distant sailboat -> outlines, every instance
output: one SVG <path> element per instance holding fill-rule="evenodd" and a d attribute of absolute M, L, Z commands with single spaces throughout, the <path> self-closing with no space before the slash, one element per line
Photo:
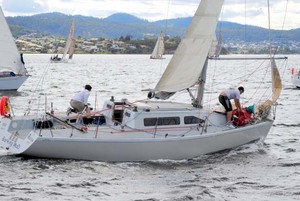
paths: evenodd
<path fill-rule="evenodd" d="M 13 37 L 11 33 L 10 29 L 6 21 L 1 6 L 0 8 L 0 25 L 1 29 L 0 36 L 0 53 L 1 57 L 0 62 L 0 90 L 16 90 L 25 82 L 29 75 L 25 67 L 23 59 L 23 55 L 19 53 Z"/>
<path fill-rule="evenodd" d="M 217 41 L 216 36 L 212 43 L 212 45 L 209 53 L 209 57 L 211 58 L 215 58 L 219 57 L 222 49 L 222 34 L 223 33 L 219 32 L 218 39 Z"/>
<path fill-rule="evenodd" d="M 300 88 L 300 69 L 298 69 L 292 68 L 292 73 L 291 80 L 294 85 L 298 88 Z"/>
<path fill-rule="evenodd" d="M 164 47 L 164 34 L 161 32 L 157 40 L 156 44 L 152 53 L 150 57 L 150 59 L 163 59 L 163 57 L 162 57 L 164 53 L 165 48 Z"/>
<path fill-rule="evenodd" d="M 75 48 L 74 28 L 74 21 L 72 21 L 71 24 L 69 33 L 67 39 L 66 44 L 64 50 L 63 56 L 61 58 L 57 55 L 53 56 L 51 56 L 50 60 L 54 62 L 68 62 L 68 60 L 73 58 L 73 56 Z M 67 56 L 68 55 L 70 56 Z"/>

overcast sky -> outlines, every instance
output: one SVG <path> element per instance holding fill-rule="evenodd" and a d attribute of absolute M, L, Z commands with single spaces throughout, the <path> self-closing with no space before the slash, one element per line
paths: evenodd
<path fill-rule="evenodd" d="M 143 19 L 151 21 L 172 18 L 185 17 L 192 16 L 197 8 L 200 0 L 0 0 L 0 4 L 5 15 L 6 16 L 18 16 L 31 15 L 49 12 L 59 12 L 72 15 L 78 15 L 91 16 L 100 18 L 104 18 L 114 13 L 121 12 L 131 14 Z M 267 14 L 268 16 L 267 4 L 267 0 L 225 0 L 220 20 L 252 25 L 264 27 L 268 27 Z M 285 30 L 300 28 L 300 0 L 270 0 L 271 22 L 271 28 L 274 29 L 287 29 Z M 247 6 L 243 5 L 247 1 Z M 286 15 L 284 14 L 287 9 Z"/>

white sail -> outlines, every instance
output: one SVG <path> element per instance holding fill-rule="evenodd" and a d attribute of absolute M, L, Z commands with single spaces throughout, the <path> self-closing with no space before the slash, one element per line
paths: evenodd
<path fill-rule="evenodd" d="M 0 53 L 1 57 L 0 64 L 0 72 L 13 72 L 16 74 L 21 75 L 25 75 L 27 72 L 24 65 L 21 60 L 21 57 L 14 40 L 9 27 L 5 19 L 5 17 L 1 8 L 0 6 L 0 25 L 1 29 L 0 34 Z"/>
<path fill-rule="evenodd" d="M 74 36 L 74 21 L 72 21 L 71 24 L 69 33 L 67 38 L 66 45 L 64 49 L 64 51 L 62 59 L 64 61 L 68 60 L 67 59 L 67 55 L 71 47 Z"/>
<path fill-rule="evenodd" d="M 263 111 L 268 109 L 269 108 L 276 102 L 280 95 L 282 90 L 282 85 L 280 75 L 275 61 L 274 58 L 271 58 L 270 63 L 271 61 L 271 67 L 272 85 L 272 99 L 267 100 L 263 103 L 259 105 L 258 104 L 258 109 L 260 113 Z"/>
<path fill-rule="evenodd" d="M 216 27 L 219 17 L 223 3 L 223 0 L 202 0 L 185 35 L 172 58 L 164 73 L 155 88 L 155 91 L 174 92 L 182 90 L 190 87 L 196 84 L 200 76 L 215 34 Z M 198 60 L 192 59 L 196 57 L 198 58 Z"/>
<path fill-rule="evenodd" d="M 76 42 L 74 38 L 73 37 L 71 44 L 68 54 L 69 54 L 69 59 L 72 59 L 73 57 L 73 55 L 75 51 L 75 42 Z"/>
<path fill-rule="evenodd" d="M 164 53 L 165 48 L 164 47 L 164 34 L 161 32 L 157 40 L 156 44 L 152 53 L 150 57 L 152 59 L 161 59 Z"/>

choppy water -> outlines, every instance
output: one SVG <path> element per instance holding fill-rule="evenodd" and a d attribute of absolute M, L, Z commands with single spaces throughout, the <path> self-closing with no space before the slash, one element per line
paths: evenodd
<path fill-rule="evenodd" d="M 299 139 L 300 125 L 300 92 L 290 82 L 290 67 L 300 67 L 300 56 L 290 56 L 286 67 L 281 68 L 283 87 L 283 91 L 278 103 L 276 120 L 264 144 L 250 144 L 236 149 L 199 157 L 191 160 L 173 161 L 162 160 L 137 163 L 111 163 L 65 160 L 28 159 L 11 155 L 1 148 L 0 153 L 0 200 L 132 200 L 162 201 L 205 200 L 261 200 L 265 201 L 300 200 L 300 143 Z M 75 55 L 74 61 L 64 64 L 48 64 L 49 55 L 24 55 L 28 71 L 32 75 L 17 92 L 0 92 L 0 96 L 7 95 L 11 98 L 14 114 L 22 115 L 27 108 L 29 100 L 41 96 L 40 102 L 33 102 L 34 106 L 42 105 L 47 99 L 47 106 L 53 101 L 55 111 L 65 111 L 68 105 L 69 99 L 75 92 L 81 90 L 85 84 L 91 84 L 93 88 L 90 101 L 94 107 L 101 108 L 103 101 L 113 95 L 117 98 L 128 98 L 129 100 L 142 99 L 146 98 L 146 93 L 142 90 L 154 87 L 171 56 L 164 60 L 150 60 L 148 55 Z M 246 90 L 244 99 L 252 101 L 251 94 L 254 89 L 254 84 L 260 80 L 263 73 L 254 74 L 249 77 L 236 80 L 232 77 L 247 74 L 252 74 L 253 68 L 249 67 L 253 63 L 243 61 L 233 62 L 223 61 L 220 68 L 211 68 L 208 73 L 208 79 L 207 86 L 208 106 L 214 108 L 216 103 L 215 98 L 220 90 L 230 85 L 240 84 L 242 79 Z"/>

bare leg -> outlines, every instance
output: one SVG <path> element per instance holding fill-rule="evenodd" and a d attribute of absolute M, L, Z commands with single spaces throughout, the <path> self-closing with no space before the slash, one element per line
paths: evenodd
<path fill-rule="evenodd" d="M 232 111 L 228 111 L 230 112 L 227 112 L 227 121 L 228 123 L 231 122 L 232 115 Z"/>
<path fill-rule="evenodd" d="M 91 111 L 89 107 L 87 105 L 86 110 L 87 116 L 88 118 L 91 117 Z"/>

